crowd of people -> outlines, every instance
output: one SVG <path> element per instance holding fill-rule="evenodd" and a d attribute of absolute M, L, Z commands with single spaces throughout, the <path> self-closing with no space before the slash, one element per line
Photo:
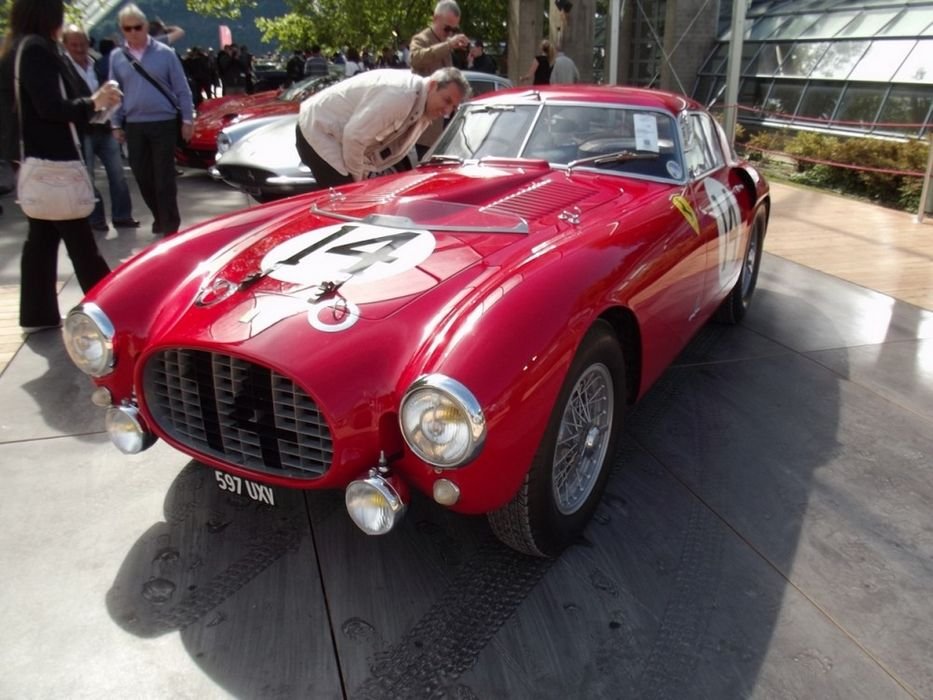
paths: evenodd
<path fill-rule="evenodd" d="M 17 108 L 0 113 L 0 163 L 19 163 L 30 157 L 56 161 L 83 161 L 93 186 L 96 160 L 101 161 L 108 179 L 111 221 L 115 228 L 138 228 L 121 159 L 125 148 L 132 174 L 152 218 L 152 233 L 169 236 L 180 229 L 174 154 L 179 141 L 191 140 L 196 104 L 215 95 L 250 92 L 255 88 L 253 59 L 246 46 L 226 45 L 218 55 L 193 46 L 181 57 L 171 45 L 184 36 L 184 29 L 148 19 L 138 6 L 128 2 L 116 14 L 122 41 L 102 40 L 96 49 L 84 28 L 64 24 L 64 0 L 12 0 L 8 30 L 0 55 L 0 100 Z M 461 11 L 455 0 L 439 0 L 429 25 L 396 50 L 384 46 L 377 56 L 350 46 L 327 57 L 317 45 L 295 52 L 283 67 L 290 82 L 343 70 L 348 77 L 304 100 L 296 128 L 296 149 L 322 188 L 357 181 L 401 162 L 414 146 L 420 157 L 435 143 L 448 117 L 471 92 L 462 69 L 496 73 L 500 67 L 479 39 L 471 40 L 460 28 Z M 63 221 L 34 212 L 28 216 L 28 231 L 21 259 L 20 325 L 27 334 L 61 326 L 56 287 L 58 246 L 64 242 L 82 289 L 86 292 L 110 271 L 97 246 L 93 231 L 109 231 L 103 199 L 95 187 L 96 204 L 91 215 Z M 525 77 L 534 83 L 579 81 L 579 73 L 571 60 L 545 42 Z"/>
<path fill-rule="evenodd" d="M 287 58 L 273 52 L 262 57 L 265 64 L 280 66 L 284 71 L 283 85 L 287 86 L 308 77 L 321 77 L 332 73 L 349 77 L 359 72 L 388 68 L 419 70 L 417 55 L 413 60 L 412 51 L 418 52 L 417 42 L 448 39 L 447 27 L 455 28 L 458 35 L 450 49 L 448 65 L 461 69 L 496 74 L 505 73 L 504 52 L 499 49 L 499 59 L 489 53 L 482 38 L 469 39 L 459 29 L 459 24 L 449 25 L 443 18 L 459 23 L 459 7 L 455 0 L 441 0 L 436 6 L 431 27 L 415 35 L 410 42 L 403 42 L 396 47 L 383 46 L 377 51 L 349 46 L 327 53 L 317 44 L 295 50 Z M 202 100 L 224 94 L 251 94 L 261 82 L 256 71 L 257 60 L 245 46 L 231 43 L 215 53 L 212 48 L 191 47 L 181 57 L 196 107 Z M 580 82 L 579 72 L 571 59 L 545 39 L 529 70 L 520 80 L 539 84 Z M 160 23 L 159 30 L 165 33 L 156 38 L 170 45 L 184 34 L 180 27 L 163 28 Z"/>

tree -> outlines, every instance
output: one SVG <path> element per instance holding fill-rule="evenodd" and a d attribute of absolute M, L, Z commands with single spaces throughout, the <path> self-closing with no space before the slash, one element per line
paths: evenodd
<path fill-rule="evenodd" d="M 407 43 L 414 34 L 428 25 L 436 0 L 415 0 L 407 4 L 392 0 L 287 0 L 289 12 L 281 16 L 257 18 L 256 22 L 264 42 L 276 44 L 283 50 L 301 49 L 316 43 L 334 50 L 348 45 L 360 48 L 368 47 L 376 51 L 383 46 L 397 47 L 400 43 Z M 463 0 L 461 7 L 463 14 L 461 27 L 468 36 L 483 39 L 488 47 L 495 47 L 506 40 L 507 4 L 501 0 Z M 185 0 L 187 10 L 205 16 L 238 20 L 244 8 L 256 8 L 258 0 Z M 12 0 L 0 0 L 0 29 L 6 30 Z M 157 4 L 166 4 L 170 0 L 163 0 Z"/>
<path fill-rule="evenodd" d="M 288 0 L 290 12 L 278 17 L 256 19 L 264 42 L 276 43 L 284 50 L 300 49 L 316 43 L 331 49 L 337 49 L 344 46 L 367 47 L 376 50 L 383 46 L 395 47 L 401 43 L 407 43 L 414 34 L 428 25 L 436 0 L 415 0 L 409 3 L 400 3 L 396 0 Z M 464 0 L 461 7 L 463 14 L 462 28 L 468 36 L 483 39 L 487 46 L 494 47 L 506 41 L 507 4 L 501 0 Z M 187 0 L 188 9 L 206 14 L 229 16 L 243 6 L 256 6 L 255 0 Z"/>
<path fill-rule="evenodd" d="M 188 10 L 204 15 L 234 19 L 239 18 L 241 14 L 242 7 L 256 7 L 257 3 L 256 0 L 185 0 Z"/>

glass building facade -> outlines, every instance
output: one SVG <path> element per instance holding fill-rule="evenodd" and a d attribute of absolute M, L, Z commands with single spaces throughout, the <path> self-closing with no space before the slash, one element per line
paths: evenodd
<path fill-rule="evenodd" d="M 933 0 L 872 1 L 814 0 L 777 0 L 754 3 L 748 10 L 741 62 L 738 102 L 738 120 L 748 124 L 788 124 L 794 127 L 874 135 L 919 137 L 930 133 L 933 107 Z M 699 72 L 693 95 L 697 100 L 714 109 L 724 106 L 725 78 L 730 36 L 728 31 L 721 36 Z"/>

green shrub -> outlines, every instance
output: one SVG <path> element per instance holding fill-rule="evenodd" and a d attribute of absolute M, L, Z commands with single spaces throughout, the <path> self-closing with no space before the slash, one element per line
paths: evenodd
<path fill-rule="evenodd" d="M 812 132 L 794 132 L 787 128 L 776 130 L 763 130 L 748 136 L 744 143 L 745 151 L 750 159 L 774 160 L 775 156 L 760 150 L 782 153 L 794 160 L 796 172 L 791 179 L 797 182 L 871 200 L 887 206 L 910 210 L 918 209 L 923 178 L 886 171 L 914 172 L 922 173 L 926 166 L 929 143 L 916 140 L 902 142 L 863 137 L 834 136 Z M 868 170 L 840 167 L 842 165 L 854 165 Z M 826 164 L 837 162 L 840 166 Z"/>

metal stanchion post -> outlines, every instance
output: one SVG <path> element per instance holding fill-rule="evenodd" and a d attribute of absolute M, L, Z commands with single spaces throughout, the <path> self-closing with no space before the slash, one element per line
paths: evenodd
<path fill-rule="evenodd" d="M 928 153 L 928 159 L 921 191 L 918 213 L 914 219 L 915 223 L 922 223 L 927 209 L 930 190 L 931 171 L 933 173 L 933 132 L 928 135 L 929 144 Z"/>

